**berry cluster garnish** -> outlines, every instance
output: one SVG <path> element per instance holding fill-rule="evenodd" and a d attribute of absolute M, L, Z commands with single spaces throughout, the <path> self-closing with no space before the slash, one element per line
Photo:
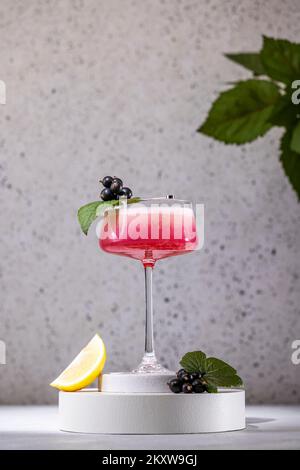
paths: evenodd
<path fill-rule="evenodd" d="M 103 184 L 104 188 L 101 192 L 100 196 L 103 201 L 117 200 L 121 197 L 124 197 L 128 199 L 132 198 L 132 192 L 130 188 L 123 186 L 123 181 L 117 177 L 105 176 L 100 182 Z"/>
<path fill-rule="evenodd" d="M 168 386 L 173 393 L 185 393 L 189 394 L 194 393 L 201 393 L 205 392 L 210 393 L 218 393 L 218 387 L 243 387 L 243 380 L 237 375 L 237 371 L 231 366 L 225 362 L 217 358 L 211 357 L 207 357 L 205 353 L 201 351 L 193 351 L 185 354 L 180 361 L 181 369 L 176 373 L 176 377 L 168 382 Z"/>
<path fill-rule="evenodd" d="M 87 235 L 90 227 L 94 220 L 104 215 L 108 208 L 111 208 L 120 206 L 119 200 L 121 201 L 125 199 L 126 204 L 133 204 L 141 202 L 141 198 L 136 196 L 132 198 L 132 192 L 130 188 L 123 186 L 123 181 L 117 177 L 106 176 L 100 181 L 104 187 L 101 192 L 100 196 L 101 200 L 93 201 L 80 207 L 78 210 L 78 220 L 84 234 Z"/>
<path fill-rule="evenodd" d="M 180 369 L 176 374 L 176 378 L 172 379 L 168 384 L 170 389 L 173 393 L 202 393 L 208 390 L 206 388 L 206 383 L 203 378 L 201 373 L 188 373 L 185 369 Z"/>

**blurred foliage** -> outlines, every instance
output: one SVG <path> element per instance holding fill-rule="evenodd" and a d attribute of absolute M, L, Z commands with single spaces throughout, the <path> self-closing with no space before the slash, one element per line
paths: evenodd
<path fill-rule="evenodd" d="M 244 144 L 252 141 L 263 135 L 275 126 L 284 127 L 285 131 L 282 137 L 280 147 L 280 160 L 284 170 L 292 186 L 300 199 L 300 44 L 296 44 L 286 40 L 263 37 L 263 45 L 260 52 L 225 54 L 227 58 L 251 71 L 254 78 L 238 82 L 230 89 L 221 93 L 213 104 L 205 121 L 197 131 L 227 144 Z"/>

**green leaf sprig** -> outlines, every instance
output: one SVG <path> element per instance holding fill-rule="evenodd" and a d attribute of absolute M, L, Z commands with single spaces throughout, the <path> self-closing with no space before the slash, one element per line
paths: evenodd
<path fill-rule="evenodd" d="M 185 354 L 181 359 L 180 364 L 187 373 L 201 373 L 201 380 L 205 385 L 208 393 L 218 393 L 218 387 L 239 387 L 243 386 L 243 381 L 237 374 L 236 370 L 228 364 L 221 360 L 213 357 L 207 357 L 205 353 L 201 351 L 193 351 Z"/>
<path fill-rule="evenodd" d="M 212 105 L 207 118 L 197 131 L 227 144 L 244 144 L 252 141 L 266 134 L 272 127 L 276 126 L 286 128 L 280 143 L 280 160 L 284 170 L 300 201 L 300 99 L 298 104 L 292 101 L 292 95 L 295 91 L 293 84 L 296 80 L 300 80 L 300 45 L 284 39 L 276 39 L 264 36 L 262 49 L 258 52 L 224 54 L 227 58 L 251 71 L 255 78 L 237 82 L 234 87 L 222 93 Z M 300 93 L 296 93 L 299 98 Z"/>

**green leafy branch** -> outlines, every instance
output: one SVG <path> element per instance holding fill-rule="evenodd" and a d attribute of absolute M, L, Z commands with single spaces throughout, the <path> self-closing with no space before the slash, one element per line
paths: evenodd
<path fill-rule="evenodd" d="M 250 70 L 255 78 L 237 82 L 234 87 L 221 93 L 210 109 L 207 119 L 197 131 L 227 144 L 243 144 L 251 142 L 267 133 L 272 127 L 276 126 L 286 128 L 280 143 L 280 160 L 284 170 L 292 186 L 300 199 L 300 87 L 298 93 L 293 85 L 297 79 L 300 85 L 300 45 L 281 39 L 275 39 L 263 36 L 263 48 L 257 53 L 247 53 L 225 54 L 227 58 Z M 294 93 L 297 99 L 292 100 Z"/>

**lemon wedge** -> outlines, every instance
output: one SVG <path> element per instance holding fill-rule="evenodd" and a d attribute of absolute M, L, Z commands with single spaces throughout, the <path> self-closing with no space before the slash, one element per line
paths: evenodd
<path fill-rule="evenodd" d="M 97 333 L 92 339 L 81 351 L 70 364 L 50 385 L 55 388 L 65 391 L 74 391 L 82 389 L 92 383 L 103 370 L 106 358 L 106 351 L 104 343 L 100 336 Z"/>

